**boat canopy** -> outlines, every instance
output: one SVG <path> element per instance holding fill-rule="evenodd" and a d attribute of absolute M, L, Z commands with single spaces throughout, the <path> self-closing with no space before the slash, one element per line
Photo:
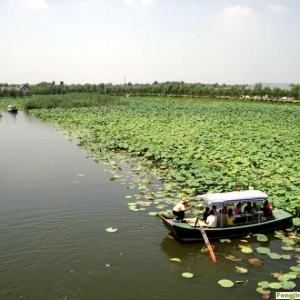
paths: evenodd
<path fill-rule="evenodd" d="M 247 201 L 263 201 L 268 199 L 268 195 L 261 191 L 257 190 L 247 190 L 243 191 L 238 191 L 219 193 L 206 194 L 202 195 L 197 195 L 197 199 L 205 200 L 204 201 L 207 206 L 216 205 L 224 205 L 228 203 Z"/>

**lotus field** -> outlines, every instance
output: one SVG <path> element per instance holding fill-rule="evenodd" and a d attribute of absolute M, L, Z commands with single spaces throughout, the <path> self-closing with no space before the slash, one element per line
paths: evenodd
<path fill-rule="evenodd" d="M 30 113 L 43 120 L 54 124 L 86 151 L 87 155 L 98 161 L 117 161 L 120 154 L 134 158 L 136 170 L 155 170 L 155 176 L 163 182 L 165 196 L 175 191 L 193 196 L 197 194 L 211 192 L 220 192 L 249 189 L 259 189 L 269 194 L 271 203 L 276 207 L 285 209 L 295 214 L 300 211 L 300 129 L 300 106 L 296 104 L 255 102 L 225 100 L 149 98 L 130 98 L 127 103 L 122 105 L 74 108 L 70 109 L 57 108 L 44 110 L 31 110 Z"/>

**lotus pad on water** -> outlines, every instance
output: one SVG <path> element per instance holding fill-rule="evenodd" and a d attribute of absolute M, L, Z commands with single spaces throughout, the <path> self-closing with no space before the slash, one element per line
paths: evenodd
<path fill-rule="evenodd" d="M 262 242 L 267 241 L 268 241 L 268 237 L 266 235 L 262 234 L 257 234 L 256 236 L 257 240 Z"/>
<path fill-rule="evenodd" d="M 285 281 L 281 282 L 281 288 L 287 290 L 291 290 L 295 288 L 296 286 L 296 284 L 294 282 L 290 281 Z"/>
<path fill-rule="evenodd" d="M 171 258 L 170 261 L 176 262 L 180 262 L 182 261 L 178 258 Z"/>
<path fill-rule="evenodd" d="M 258 252 L 262 254 L 269 254 L 270 253 L 270 249 L 266 247 L 258 247 L 256 248 L 257 252 Z"/>
<path fill-rule="evenodd" d="M 270 290 L 266 290 L 262 287 L 258 287 L 256 290 L 257 292 L 263 295 L 268 295 L 272 292 Z"/>
<path fill-rule="evenodd" d="M 254 251 L 250 248 L 248 247 L 244 247 L 240 250 L 244 253 L 251 253 Z"/>
<path fill-rule="evenodd" d="M 223 280 L 219 280 L 218 283 L 220 285 L 223 287 L 227 288 L 230 287 L 234 286 L 234 282 L 230 281 L 232 280 L 225 279 L 221 279 Z"/>
<path fill-rule="evenodd" d="M 189 272 L 184 272 L 183 274 L 182 272 L 182 277 L 188 278 L 192 278 L 193 276 L 193 274 Z"/>
<path fill-rule="evenodd" d="M 108 232 L 113 233 L 117 231 L 117 229 L 115 228 L 110 227 L 105 230 Z"/>
<path fill-rule="evenodd" d="M 281 287 L 281 283 L 277 282 L 271 282 L 273 283 L 269 283 L 269 288 L 276 289 L 280 289 Z"/>
<path fill-rule="evenodd" d="M 272 259 L 281 259 L 282 258 L 281 255 L 280 255 L 276 253 L 269 253 L 269 257 Z"/>

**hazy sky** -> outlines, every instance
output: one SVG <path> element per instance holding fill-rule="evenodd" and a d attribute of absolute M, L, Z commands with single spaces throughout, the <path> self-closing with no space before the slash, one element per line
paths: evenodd
<path fill-rule="evenodd" d="M 41 82 L 63 81 L 67 84 L 104 83 L 123 84 L 125 76 L 127 83 L 147 83 L 171 81 L 183 81 L 187 83 L 252 84 L 260 82 L 291 83 L 300 83 L 300 0 L 128 0 L 0 0 L 0 83 L 26 83 L 33 84 Z"/>

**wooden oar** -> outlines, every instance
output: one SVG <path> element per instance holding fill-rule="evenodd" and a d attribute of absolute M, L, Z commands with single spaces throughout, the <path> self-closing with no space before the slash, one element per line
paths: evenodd
<path fill-rule="evenodd" d="M 217 260 L 210 243 L 205 231 L 203 227 L 202 227 L 200 222 L 199 221 L 200 231 L 201 233 L 203 238 L 210 253 L 211 257 L 214 262 L 217 262 Z M 197 218 L 197 220 L 195 224 L 195 228 L 199 220 L 199 218 Z"/>

